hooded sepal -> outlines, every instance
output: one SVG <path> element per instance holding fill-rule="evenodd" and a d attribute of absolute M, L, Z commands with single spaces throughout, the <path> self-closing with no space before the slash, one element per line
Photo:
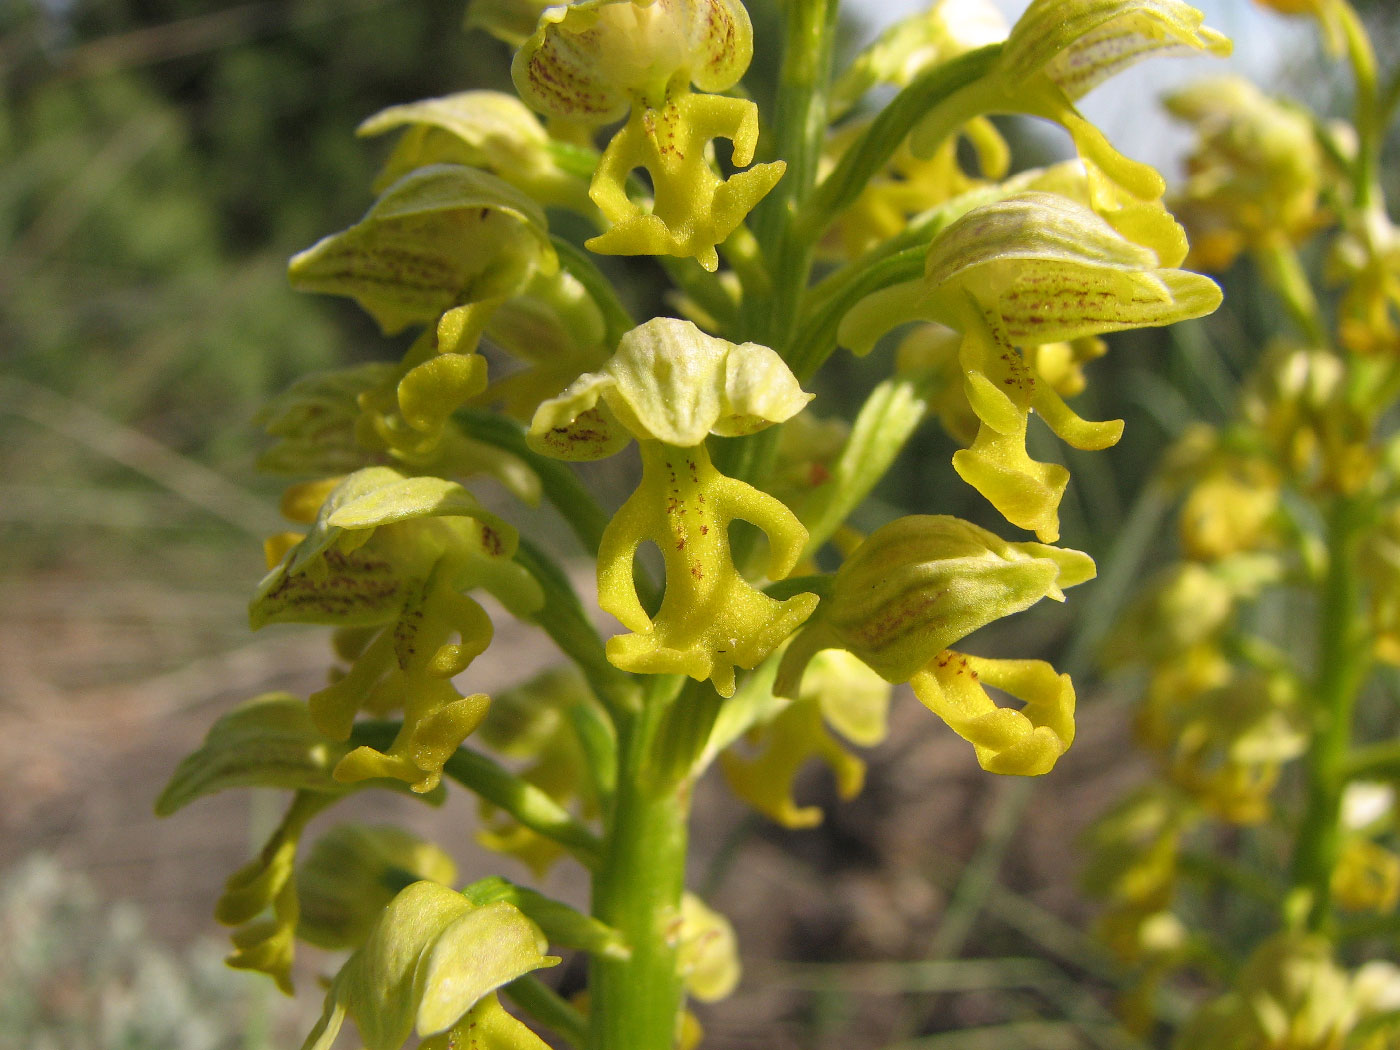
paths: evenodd
<path fill-rule="evenodd" d="M 871 534 L 840 567 L 818 617 L 806 627 L 783 656 L 774 690 L 778 695 L 794 696 L 810 659 L 824 648 L 848 649 L 888 682 L 906 682 L 949 646 L 983 625 L 1025 609 L 1046 596 L 1062 601 L 1063 589 L 1094 578 L 1093 560 L 1081 552 L 1032 542 L 1010 543 L 969 522 L 943 515 L 902 517 Z"/>
<path fill-rule="evenodd" d="M 467 1020 L 470 1012 L 505 984 L 536 969 L 556 965 L 560 959 L 544 954 L 546 942 L 538 927 L 505 900 L 478 907 L 461 894 L 426 880 L 408 886 L 387 905 L 365 942 L 349 958 L 331 985 L 322 1017 L 303 1044 L 303 1050 L 329 1050 L 347 1017 L 354 1020 L 366 1050 L 398 1050 L 413 1031 L 425 1038 L 448 1032 Z M 529 1044 L 505 1042 L 486 1046 L 516 1047 Z"/>
<path fill-rule="evenodd" d="M 411 172 L 435 164 L 454 164 L 485 170 L 543 204 L 564 206 L 590 213 L 584 180 L 561 170 L 553 155 L 551 138 L 532 111 L 514 95 L 490 90 L 475 90 L 390 107 L 365 120 L 357 129 L 357 135 L 370 137 L 397 131 L 401 133 L 378 177 L 374 189 L 381 191 Z"/>
<path fill-rule="evenodd" d="M 453 306 L 512 295 L 536 270 L 552 271 L 557 265 L 542 208 L 514 187 L 487 172 L 459 165 L 440 164 L 418 169 L 391 185 L 358 224 L 325 238 L 290 260 L 289 276 L 295 288 L 353 297 L 390 335 L 411 324 L 433 324 Z"/>

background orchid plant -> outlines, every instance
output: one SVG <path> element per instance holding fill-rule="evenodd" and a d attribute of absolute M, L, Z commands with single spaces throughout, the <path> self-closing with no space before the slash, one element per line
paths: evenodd
<path fill-rule="evenodd" d="M 551 7 L 529 0 L 476 0 L 468 20 L 514 47 L 516 96 L 477 91 L 395 107 L 364 122 L 363 135 L 398 133 L 366 217 L 291 260 L 295 287 L 354 298 L 388 334 L 414 333 L 402 358 L 307 376 L 266 408 L 267 468 L 295 477 L 282 508 L 300 528 L 267 541 L 269 571 L 250 605 L 254 627 L 295 621 L 334 628 L 330 683 L 312 696 L 262 695 L 222 718 L 160 796 L 161 813 L 225 788 L 267 785 L 293 793 L 284 818 L 262 851 L 230 879 L 216 914 L 235 929 L 232 965 L 265 972 L 289 990 L 296 939 L 349 952 L 305 1048 L 327 1050 L 349 1019 L 367 1048 L 544 1047 L 538 1029 L 590 1050 L 664 1050 L 702 1038 L 687 1001 L 723 998 L 739 979 L 735 931 L 684 885 L 691 789 L 716 762 L 739 797 L 789 828 L 821 819 L 791 796 L 797 769 L 814 757 L 833 768 L 843 795 L 860 790 L 864 766 L 850 748 L 880 741 L 893 685 L 906 682 L 994 774 L 1045 774 L 1074 740 L 1075 686 L 1043 660 L 982 658 L 954 648 L 976 630 L 1094 577 L 1090 555 L 1055 546 L 1068 471 L 1027 451 L 1032 414 L 1076 450 L 1116 443 L 1122 423 L 1084 420 L 1070 405 L 1107 333 L 1203 316 L 1221 301 L 1214 282 L 1182 268 L 1187 238 L 1162 203 L 1162 178 L 1116 151 L 1074 106 L 1077 97 L 1131 63 L 1159 52 L 1227 53 L 1230 45 L 1180 0 L 1035 0 L 1011 28 L 982 0 L 943 0 L 893 27 L 843 70 L 833 70 L 836 0 L 786 0 L 776 105 L 765 114 L 744 90 L 754 31 L 740 0 L 591 0 Z M 556 861 L 577 864 L 592 887 L 587 913 L 499 876 L 461 886 L 445 852 L 395 829 L 338 826 L 302 848 L 310 820 L 352 792 L 388 789 L 435 801 L 448 789 L 472 791 L 482 803 L 481 841 L 542 871 Z M 861 536 L 847 522 L 930 415 L 961 444 L 952 464 L 1020 539 L 944 514 L 903 516 Z M 524 504 L 552 503 L 596 568 L 596 603 L 625 629 L 604 640 L 561 560 L 471 494 L 478 478 L 493 478 Z M 493 640 L 492 615 L 474 594 L 538 629 L 558 665 L 493 698 L 458 688 Z M 905 337 L 885 376 L 850 421 L 831 417 L 807 387 L 835 352 L 865 354 L 897 327 Z M 1077 159 L 1009 176 L 1009 152 L 990 116 L 1040 116 L 1070 133 Z M 608 256 L 651 256 L 672 284 L 674 316 L 639 318 Z M 635 491 L 616 509 L 605 507 L 567 463 L 621 454 L 635 440 L 642 465 Z M 556 950 L 588 953 L 588 992 L 567 1001 L 534 975 L 560 962 Z M 638 550 L 659 547 L 661 576 Z"/>
<path fill-rule="evenodd" d="M 1400 860 L 1397 850 L 1394 693 L 1384 685 L 1384 669 L 1396 665 L 1397 464 L 1394 410 L 1399 384 L 1395 236 L 1383 192 L 1380 155 L 1399 89 L 1382 87 L 1373 41 L 1349 0 L 1265 0 L 1280 12 L 1314 18 L 1333 60 L 1345 60 L 1355 86 L 1352 118 L 1331 121 L 1234 77 L 1191 85 L 1167 99 L 1169 110 L 1197 134 L 1179 204 L 1199 267 L 1220 271 L 1247 257 L 1286 322 L 1276 340 L 1250 359 L 1232 410 L 1217 426 L 1194 422 L 1166 458 L 1159 485 L 1179 497 L 1177 559 L 1149 580 L 1107 649 L 1108 662 L 1147 672 L 1135 729 L 1158 774 L 1119 802 L 1091 831 L 1088 888 L 1105 901 L 1098 932 L 1133 977 L 1123 997 L 1123 1015 L 1142 1032 L 1152 1031 L 1178 979 L 1192 973 L 1215 993 L 1187 1017 L 1173 1045 L 1180 1050 L 1382 1050 L 1400 1039 L 1400 970 L 1394 963 Z M 1324 250 L 1322 274 L 1310 274 L 1306 252 Z"/>

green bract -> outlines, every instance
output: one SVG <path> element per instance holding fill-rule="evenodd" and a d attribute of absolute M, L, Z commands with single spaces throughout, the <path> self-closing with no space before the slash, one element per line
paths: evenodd
<path fill-rule="evenodd" d="M 331 777 L 331 771 L 349 748 L 330 739 L 317 730 L 303 701 L 289 693 L 271 693 L 250 700 L 226 715 L 211 727 L 201 747 L 183 760 L 155 803 L 157 815 L 169 815 L 202 796 L 237 787 L 265 787 L 338 793 L 345 789 Z"/>

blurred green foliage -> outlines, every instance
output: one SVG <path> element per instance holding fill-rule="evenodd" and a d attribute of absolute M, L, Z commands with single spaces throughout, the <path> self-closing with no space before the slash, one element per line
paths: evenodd
<path fill-rule="evenodd" d="M 385 0 L 287 0 L 234 4 L 195 0 L 13 0 L 0 6 L 0 371 L 0 469 L 8 499 L 0 499 L 9 551 L 52 549 L 52 523 L 68 522 L 74 507 L 61 497 L 65 488 L 149 491 L 164 467 L 155 462 L 140 481 L 104 454 L 130 426 L 172 450 L 242 479 L 249 476 L 256 431 L 250 419 L 267 397 L 308 371 L 381 351 L 378 337 L 353 310 L 295 295 L 286 286 L 285 259 L 324 233 L 354 221 L 370 202 L 368 187 L 382 146 L 356 141 L 352 129 L 365 117 L 390 103 L 505 82 L 509 56 L 498 43 L 461 31 L 462 4 Z M 83 442 L 48 429 L 59 421 L 15 376 L 99 412 L 102 423 Z"/>

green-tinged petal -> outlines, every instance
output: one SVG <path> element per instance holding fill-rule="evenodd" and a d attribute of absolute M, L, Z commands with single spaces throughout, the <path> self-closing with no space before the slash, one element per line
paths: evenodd
<path fill-rule="evenodd" d="M 514 57 L 512 75 L 521 98 L 538 112 L 563 119 L 605 123 L 620 117 L 633 102 L 658 105 L 673 82 L 693 83 L 703 91 L 716 92 L 730 88 L 747 69 L 752 53 L 752 29 L 746 9 L 736 0 L 589 0 L 546 10 L 535 32 Z"/>
<path fill-rule="evenodd" d="M 156 814 L 168 816 L 198 798 L 231 788 L 265 787 L 338 793 L 344 789 L 331 778 L 331 770 L 349 748 L 326 737 L 315 728 L 305 702 L 289 693 L 268 693 L 249 701 L 219 719 L 210 729 L 201 747 L 182 761 L 156 802 Z"/>
<path fill-rule="evenodd" d="M 1165 326 L 1211 314 L 1222 302 L 1220 287 L 1208 277 L 1180 270 L 1159 270 L 1127 278 L 1084 270 L 1075 272 L 1027 267 L 1006 289 L 999 302 L 1006 333 L 1011 342 L 1029 344 L 1064 341 L 1128 329 Z"/>
<path fill-rule="evenodd" d="M 600 448 L 606 455 L 620 447 L 618 423 L 639 440 L 657 441 L 676 447 L 698 446 L 710 434 L 733 436 L 748 434 L 797 415 L 813 396 L 803 392 L 791 371 L 773 350 L 755 343 L 735 344 L 706 334 L 689 321 L 657 317 L 627 333 L 604 369 L 582 376 L 558 397 L 541 405 L 530 428 L 530 441 L 538 451 L 566 458 L 591 458 Z M 600 400 L 606 405 L 607 415 L 601 414 Z"/>
<path fill-rule="evenodd" d="M 534 413 L 527 436 L 529 447 L 540 454 L 567 461 L 587 461 L 611 456 L 626 446 L 630 439 L 629 431 L 619 422 L 602 397 L 616 385 L 613 377 L 605 372 L 584 373 L 555 397 L 541 403 Z"/>
<path fill-rule="evenodd" d="M 296 882 L 299 907 L 297 937 L 327 950 L 353 949 L 364 942 L 382 910 L 405 885 L 423 880 L 450 886 L 457 878 L 456 864 L 436 845 L 393 825 L 341 824 L 328 831 L 314 843 L 298 870 Z"/>
<path fill-rule="evenodd" d="M 999 293 L 1010 276 L 1029 263 L 1132 273 L 1154 270 L 1158 259 L 1152 251 L 1129 241 L 1087 207 L 1059 194 L 1029 191 L 971 209 L 939 234 L 929 246 L 925 278 L 934 287 L 959 283 L 975 293 Z"/>
<path fill-rule="evenodd" d="M 1204 52 L 1222 57 L 1231 54 L 1231 42 L 1221 34 L 1203 25 L 1203 14 L 1181 0 L 1033 0 L 1010 32 L 1000 62 L 1007 78 L 1021 81 L 1043 72 L 1071 99 L 1077 99 L 1103 81 L 1147 57 Z"/>
<path fill-rule="evenodd" d="M 488 173 L 464 166 L 443 164 L 417 170 L 391 185 L 357 225 L 326 238 L 291 259 L 289 274 L 295 288 L 354 297 L 389 334 L 414 323 L 433 323 L 448 309 L 463 302 L 490 299 L 512 294 L 537 270 L 551 271 L 557 265 L 541 207 L 514 187 Z"/>
<path fill-rule="evenodd" d="M 560 958 L 545 955 L 546 942 L 541 930 L 511 903 L 498 901 L 469 910 L 444 929 L 421 960 L 415 984 L 422 989 L 415 1025 L 420 1035 L 432 1035 L 452 1027 L 463 1014 L 487 994 L 535 969 L 557 965 Z"/>
<path fill-rule="evenodd" d="M 947 516 L 907 516 L 878 529 L 859 546 L 836 574 L 830 597 L 823 604 L 819 617 L 805 629 L 784 656 L 775 692 L 793 696 L 807 662 L 823 648 L 846 648 L 889 682 L 906 681 L 954 642 L 986 624 L 1029 607 L 1045 596 L 1060 597 L 1062 588 L 1093 577 L 1092 560 L 1078 551 L 1061 550 L 1050 557 L 1044 545 L 1009 543 L 971 523 Z"/>
<path fill-rule="evenodd" d="M 432 882 L 418 882 L 401 891 L 384 910 L 364 944 L 352 954 L 335 979 L 327 996 L 325 1013 L 304 1044 L 303 1050 L 329 1050 L 346 1016 L 355 1021 L 366 1050 L 398 1050 L 411 1033 L 424 989 L 418 979 L 419 964 L 447 926 L 474 908 L 461 894 Z"/>
<path fill-rule="evenodd" d="M 989 772 L 1020 775 L 1040 775 L 1049 771 L 1074 740 L 1075 693 L 1068 675 L 1057 675 L 1051 665 L 1039 660 L 992 660 L 947 651 L 941 654 L 909 680 L 917 697 L 973 746 L 979 765 Z M 997 707 L 984 687 L 995 687 L 1024 702 L 1021 710 Z"/>
<path fill-rule="evenodd" d="M 755 343 L 736 344 L 707 335 L 690 322 L 669 318 L 656 318 L 630 331 L 606 367 L 617 385 L 607 396 L 617 417 L 638 437 L 683 447 L 699 445 L 709 433 L 730 436 L 750 434 L 773 423 L 782 422 L 801 411 L 813 395 L 802 392 L 795 377 L 773 350 Z"/>
<path fill-rule="evenodd" d="M 374 467 L 355 472 L 338 485 L 326 500 L 309 534 L 262 582 L 249 610 L 255 627 L 274 622 L 311 622 L 343 625 L 384 623 L 400 611 L 441 561 L 440 583 L 460 588 L 483 586 L 515 613 L 528 613 L 542 602 L 537 584 L 511 559 L 518 537 L 513 528 L 485 510 L 462 485 L 432 476 L 407 477 L 388 467 Z"/>
<path fill-rule="evenodd" d="M 416 882 L 397 894 L 381 914 L 367 940 L 351 955 L 331 986 L 322 1019 L 309 1036 L 302 1050 L 329 1050 L 346 1016 L 354 1020 L 366 1050 L 398 1050 L 416 1027 L 419 1036 L 431 1036 L 452 1028 L 479 1002 L 503 984 L 534 969 L 556 964 L 558 959 L 543 955 L 544 941 L 535 925 L 504 901 L 478 908 L 462 895 L 434 882 Z"/>

